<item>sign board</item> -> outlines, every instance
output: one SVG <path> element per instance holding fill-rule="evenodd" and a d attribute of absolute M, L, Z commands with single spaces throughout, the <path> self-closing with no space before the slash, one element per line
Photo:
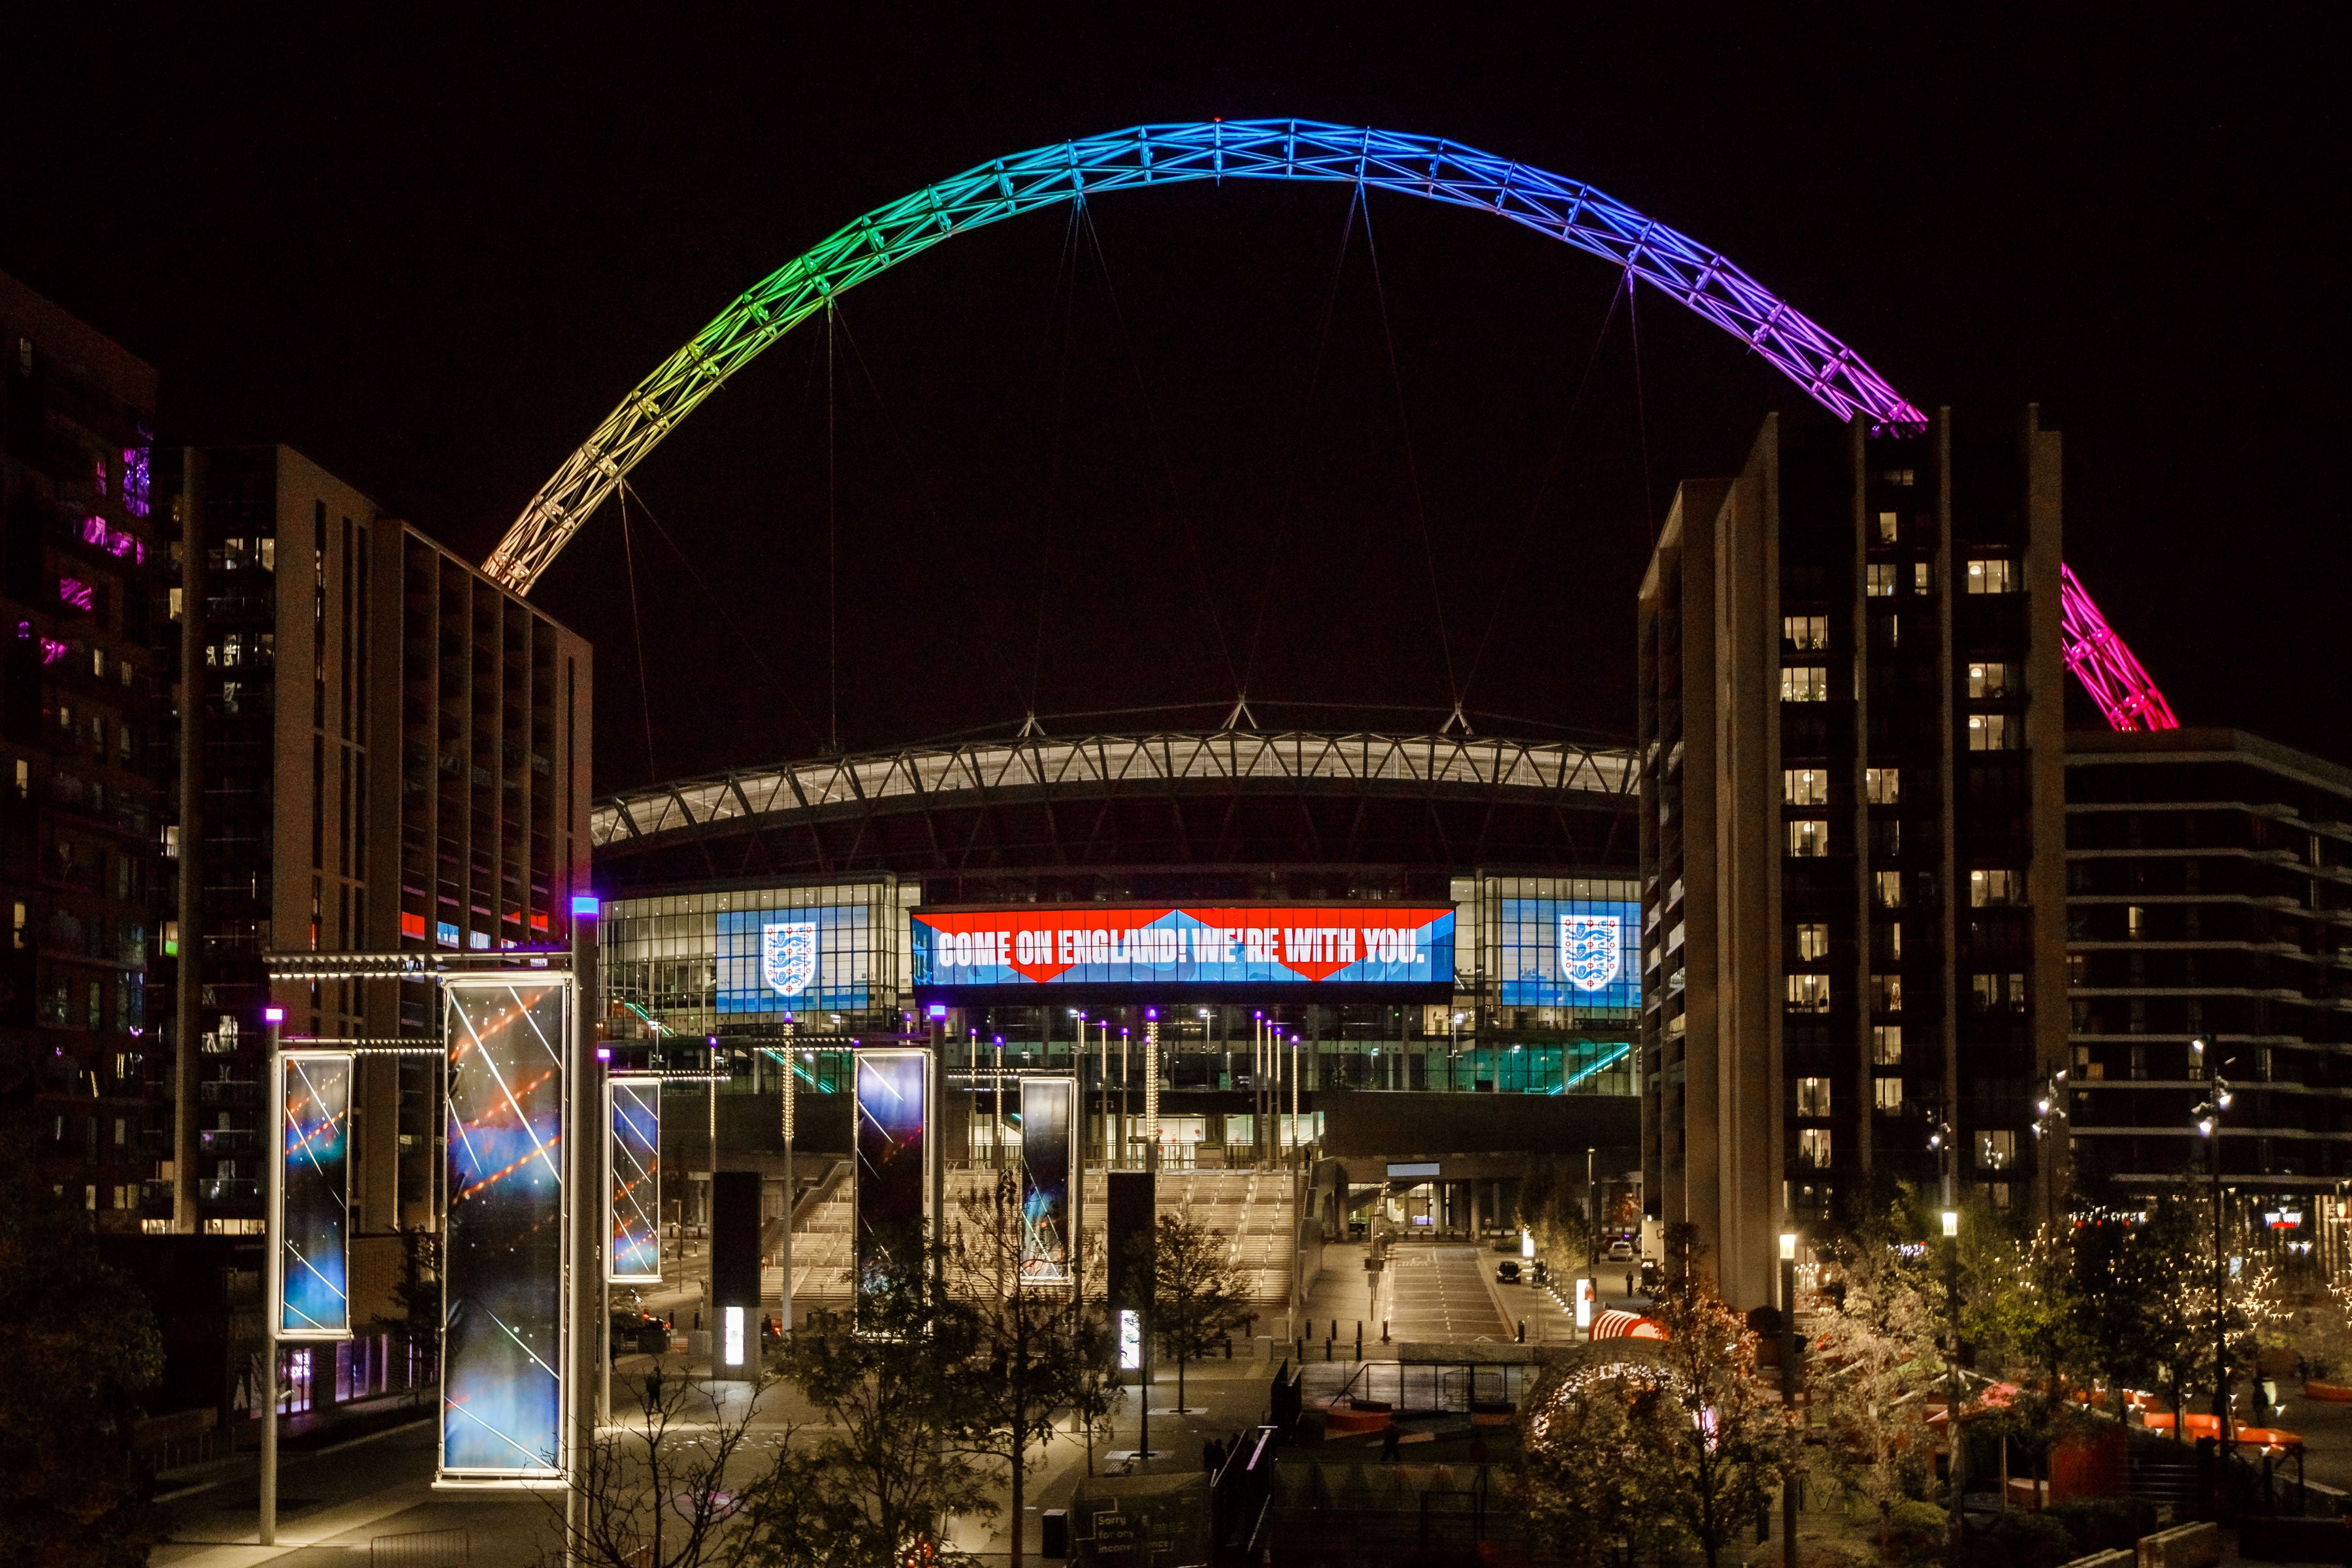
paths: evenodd
<path fill-rule="evenodd" d="M 1019 1100 L 1022 1118 L 1021 1230 L 1020 1277 L 1024 1285 L 1067 1287 L 1076 1281 L 1079 1256 L 1078 1206 L 1082 1192 L 1073 1142 L 1077 1122 L 1078 1089 L 1076 1077 L 1038 1077 L 1021 1079 Z"/>
<path fill-rule="evenodd" d="M 453 977 L 444 981 L 447 1056 L 446 1199 L 443 1282 L 445 1321 L 439 1474 L 443 1479 L 524 1481 L 553 1479 L 562 1473 L 566 1352 L 564 1150 L 571 991 L 569 980 Z"/>
<path fill-rule="evenodd" d="M 287 1051 L 278 1056 L 274 1099 L 278 1110 L 271 1183 L 276 1254 L 273 1262 L 278 1338 L 290 1340 L 332 1340 L 348 1338 L 352 1329 L 347 1294 L 351 1137 L 349 1125 L 355 1059 L 347 1052 Z"/>
<path fill-rule="evenodd" d="M 1183 987 L 1213 987 L 1340 992 L 1380 987 L 1452 990 L 1454 909 L 1450 905 L 1369 902 L 1341 904 L 1194 906 L 1084 904 L 918 910 L 910 913 L 913 978 L 919 994 L 975 994 L 1047 987 L 1180 997 Z"/>
<path fill-rule="evenodd" d="M 929 1051 L 919 1048 L 889 1047 L 857 1051 L 855 1070 L 854 1281 L 860 1294 L 876 1289 L 894 1268 L 917 1268 L 928 1227 L 930 1160 Z"/>
<path fill-rule="evenodd" d="M 659 1081 L 607 1080 L 609 1143 L 606 1229 L 608 1282 L 629 1284 L 658 1283 L 662 1277 L 659 1213 L 660 1086 Z"/>

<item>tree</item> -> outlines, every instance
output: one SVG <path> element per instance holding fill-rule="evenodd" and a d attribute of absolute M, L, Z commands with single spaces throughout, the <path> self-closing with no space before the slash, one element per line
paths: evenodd
<path fill-rule="evenodd" d="M 742 1563 L 752 1535 L 729 1489 L 728 1470 L 744 1455 L 754 1401 L 769 1380 L 762 1376 L 751 1384 L 708 1383 L 698 1387 L 656 1367 L 634 1386 L 633 1408 L 622 1423 L 601 1429 L 581 1458 L 571 1489 L 571 1510 L 563 1494 L 540 1494 L 555 1514 L 559 1547 L 546 1554 L 547 1562 L 602 1568 L 712 1568 Z M 721 1402 L 730 1390 L 741 1391 L 740 1409 L 730 1414 Z M 709 1406 L 709 1423 L 687 1421 L 703 1403 Z"/>
<path fill-rule="evenodd" d="M 1239 1277 L 1230 1265 L 1230 1244 L 1223 1234 L 1180 1215 L 1161 1215 L 1152 1235 L 1151 1279 L 1151 1326 L 1166 1353 L 1176 1361 L 1179 1374 L 1178 1406 L 1184 1407 L 1185 1369 L 1191 1360 L 1203 1358 L 1248 1317 Z"/>
<path fill-rule="evenodd" d="M 740 1500 L 751 1532 L 746 1562 L 805 1568 L 855 1568 L 895 1563 L 918 1543 L 931 1542 L 940 1562 L 953 1560 L 937 1542 L 938 1525 L 949 1512 L 992 1520 L 998 1512 L 983 1473 L 963 1446 L 971 1426 L 969 1372 L 979 1339 L 971 1310 L 932 1282 L 931 1253 L 902 1247 L 848 1311 L 817 1311 L 770 1360 L 826 1418 L 823 1428 L 801 1430 Z"/>
<path fill-rule="evenodd" d="M 1881 1559 L 1892 1551 L 1895 1508 L 1923 1492 L 1931 1472 L 1934 1440 L 1927 1421 L 1926 1395 L 1939 1371 L 1935 1308 L 1918 1263 L 1899 1242 L 1868 1235 L 1843 1248 L 1838 1258 L 1844 1286 L 1819 1336 L 1812 1384 L 1815 1403 L 1827 1423 L 1830 1459 L 1844 1488 L 1865 1498 L 1877 1516 Z"/>
<path fill-rule="evenodd" d="M 1025 1483 L 1033 1452 L 1049 1442 L 1057 1411 L 1087 1401 L 1086 1369 L 1108 1363 L 1109 1349 L 1100 1309 L 1087 1306 L 1070 1284 L 1034 1286 L 1024 1278 L 1023 1196 L 1017 1173 L 1007 1170 L 962 1200 L 945 1254 L 948 1284 L 971 1314 L 973 1338 L 960 1405 L 965 1422 L 963 1450 L 1005 1465 L 1009 1479 L 1013 1568 L 1022 1563 Z"/>
<path fill-rule="evenodd" d="M 1533 1542 L 1573 1568 L 1607 1568 L 1624 1560 L 1645 1561 L 1660 1556 L 1661 1527 L 1673 1511 L 1653 1458 L 1659 1445 L 1654 1383 L 1633 1368 L 1613 1365 L 1549 1373 L 1524 1405 L 1520 1462 L 1512 1483 Z"/>
<path fill-rule="evenodd" d="M 0 1561 L 71 1568 L 107 1568 L 143 1563 L 155 1531 L 131 1447 L 142 1394 L 162 1374 L 162 1347 L 147 1301 L 131 1282 L 102 1261 L 85 1212 L 69 1202 L 36 1166 L 31 1151 L 47 1141 L 19 1119 L 9 1118 L 0 1131 Z"/>
<path fill-rule="evenodd" d="M 395 1313 L 378 1321 L 377 1331 L 397 1335 L 410 1357 L 421 1356 L 427 1369 L 436 1363 L 445 1316 L 440 1280 L 440 1233 L 421 1227 L 401 1226 L 398 1231 L 402 1250 L 401 1275 L 390 1292 Z M 432 1378 L 428 1376 L 411 1383 L 410 1403 L 420 1401 Z"/>
<path fill-rule="evenodd" d="M 1704 1270 L 1695 1226 L 1678 1225 L 1668 1228 L 1664 1272 L 1649 1315 L 1665 1330 L 1652 1430 L 1675 1518 L 1700 1547 L 1708 1568 L 1716 1568 L 1722 1549 L 1763 1510 L 1774 1483 L 1791 1477 L 1795 1457 L 1794 1431 L 1778 1396 L 1767 1393 L 1756 1377 L 1756 1337 L 1720 1299 Z"/>

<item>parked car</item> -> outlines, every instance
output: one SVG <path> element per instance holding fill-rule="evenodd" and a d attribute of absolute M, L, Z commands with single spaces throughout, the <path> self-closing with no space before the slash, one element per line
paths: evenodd
<path fill-rule="evenodd" d="M 614 1356 L 634 1351 L 639 1353 L 658 1355 L 667 1352 L 669 1347 L 671 1329 L 667 1321 L 636 1310 L 625 1309 L 614 1311 L 611 1320 L 611 1345 Z"/>
<path fill-rule="evenodd" d="M 1632 1262 L 1635 1256 L 1633 1241 L 1623 1237 L 1620 1237 L 1610 1243 L 1606 1254 L 1607 1260 L 1612 1262 Z"/>
<path fill-rule="evenodd" d="M 1499 1283 L 1517 1284 L 1521 1280 L 1521 1264 L 1516 1259 L 1507 1259 L 1498 1263 L 1496 1267 L 1496 1279 Z"/>

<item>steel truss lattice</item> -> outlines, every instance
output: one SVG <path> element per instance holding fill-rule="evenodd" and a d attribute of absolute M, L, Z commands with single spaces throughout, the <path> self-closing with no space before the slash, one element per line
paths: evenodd
<path fill-rule="evenodd" d="M 753 287 L 630 393 L 535 496 L 483 566 L 488 577 L 523 595 L 632 468 L 730 375 L 843 290 L 959 233 L 1034 210 L 1120 189 L 1229 178 L 1332 182 L 1389 191 L 1493 213 L 1608 260 L 1737 336 L 1842 421 L 1861 416 L 1879 429 L 1918 430 L 1927 417 L 1843 344 L 1722 256 L 1584 184 L 1438 138 L 1302 121 L 1254 121 L 1145 126 L 1053 145 L 982 165 L 862 216 Z M 2067 661 L 2091 685 L 2086 667 L 2114 672 L 2127 710 L 2170 718 L 2158 693 L 2075 584 L 2072 588 L 2116 658 L 2081 655 L 2069 599 Z"/>

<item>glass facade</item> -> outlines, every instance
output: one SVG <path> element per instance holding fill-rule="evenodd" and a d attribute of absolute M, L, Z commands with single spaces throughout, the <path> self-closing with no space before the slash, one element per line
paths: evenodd
<path fill-rule="evenodd" d="M 887 878 L 870 881 L 620 900 L 607 905 L 602 941 L 608 997 L 648 1036 L 706 1036 L 764 1023 L 781 1024 L 787 1012 L 815 1034 L 898 1026 L 899 999 L 908 992 L 907 907 L 919 900 L 919 888 Z"/>

